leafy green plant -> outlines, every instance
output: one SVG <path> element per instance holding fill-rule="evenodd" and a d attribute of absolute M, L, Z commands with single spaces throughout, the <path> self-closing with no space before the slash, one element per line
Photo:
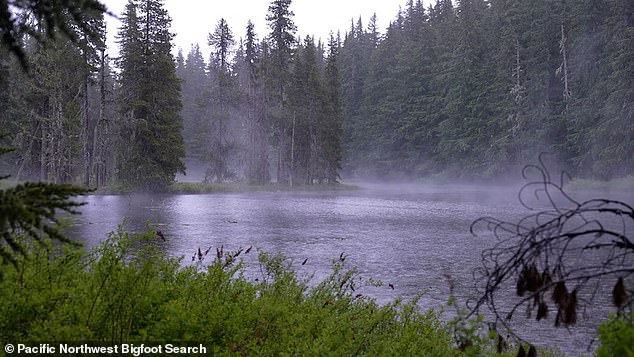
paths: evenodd
<path fill-rule="evenodd" d="M 49 341 L 119 343 L 201 343 L 208 347 L 208 353 L 262 355 L 400 355 L 455 356 L 465 355 L 456 347 L 452 335 L 435 311 L 421 311 L 416 299 L 406 302 L 398 300 L 380 307 L 374 300 L 354 291 L 362 281 L 355 269 L 346 268 L 344 256 L 334 261 L 332 275 L 313 287 L 297 277 L 288 260 L 281 256 L 259 253 L 261 272 L 257 277 L 247 277 L 240 257 L 251 250 L 225 251 L 218 249 L 213 260 L 206 265 L 207 254 L 190 266 L 184 266 L 182 260 L 166 257 L 154 232 L 134 236 L 127 234 L 121 227 L 89 254 L 72 245 L 34 246 L 30 259 L 17 266 L 5 265 L 0 268 L 7 278 L 0 281 L 0 340 L 33 342 Z M 487 345 L 478 350 L 487 355 L 495 354 Z"/>
<path fill-rule="evenodd" d="M 613 315 L 599 327 L 599 336 L 601 344 L 597 350 L 597 356 L 602 357 L 617 356 L 630 357 L 634 356 L 634 312 L 630 312 L 629 316 L 627 315 Z"/>

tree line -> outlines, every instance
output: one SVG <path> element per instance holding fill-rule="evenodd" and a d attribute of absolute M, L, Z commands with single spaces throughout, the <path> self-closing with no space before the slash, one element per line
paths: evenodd
<path fill-rule="evenodd" d="M 258 184 L 274 181 L 289 185 L 337 182 L 339 178 L 342 122 L 338 66 L 339 40 L 333 36 L 326 49 L 312 38 L 298 39 L 289 0 L 271 2 L 267 17 L 270 33 L 259 41 L 251 22 L 246 26 L 244 39 L 237 44 L 234 33 L 223 18 L 208 36 L 212 54 L 208 62 L 203 59 L 198 45 L 194 46 L 185 59 L 181 53 L 174 59 L 172 51 L 171 19 L 160 0 L 129 0 L 121 17 L 122 24 L 117 33 L 120 56 L 112 60 L 105 55 L 105 29 L 102 12 L 86 14 L 92 36 L 78 42 L 71 36 L 55 36 L 42 40 L 24 33 L 18 38 L 25 57 L 13 56 L 6 47 L 1 50 L 2 128 L 8 135 L 2 139 L 5 145 L 18 148 L 1 163 L 19 180 L 33 179 L 58 183 L 73 182 L 96 188 L 111 183 L 152 190 L 161 189 L 174 181 L 176 174 L 185 172 L 184 158 L 188 155 L 205 163 L 205 182 L 242 180 Z M 16 70 L 28 58 L 28 73 Z M 33 14 L 23 12 L 25 24 Z"/>
<path fill-rule="evenodd" d="M 81 12 L 58 11 L 67 17 L 41 17 L 34 11 L 22 10 L 10 17 L 0 53 L 0 118 L 4 135 L 0 144 L 18 149 L 0 160 L 1 168 L 19 180 L 79 183 L 95 188 L 114 182 L 137 188 L 160 189 L 185 170 L 184 157 L 196 158 L 205 165 L 205 182 L 244 181 L 261 185 L 272 181 L 288 185 L 337 182 L 343 166 L 347 175 L 364 174 L 429 176 L 443 171 L 450 177 L 501 175 L 534 159 L 541 152 L 555 153 L 562 166 L 578 175 L 605 178 L 634 174 L 634 84 L 634 5 L 628 0 L 538 1 L 529 3 L 516 0 L 439 0 L 426 8 L 421 1 L 409 0 L 382 34 L 374 15 L 365 26 L 362 20 L 354 21 L 343 37 L 331 35 L 326 44 L 309 37 L 298 39 L 289 0 L 271 0 L 267 16 L 268 33 L 260 39 L 250 21 L 240 36 L 222 18 L 208 36 L 211 56 L 206 60 L 197 44 L 185 54 L 172 55 L 171 19 L 160 0 L 130 0 L 121 16 L 123 24 L 117 33 L 121 56 L 110 60 L 106 54 L 103 9 L 95 2 Z M 68 18 L 76 21 L 38 35 L 34 24 L 56 23 Z"/>
<path fill-rule="evenodd" d="M 177 57 L 177 73 L 183 81 L 183 110 L 184 130 L 188 155 L 205 164 L 205 181 L 218 182 L 242 178 L 251 183 L 260 184 L 274 180 L 279 183 L 294 185 L 338 182 L 341 159 L 342 114 L 338 61 L 341 40 L 331 35 L 326 47 L 309 35 L 304 39 L 298 39 L 289 0 L 281 1 L 271 1 L 267 17 L 270 33 L 259 41 L 253 24 L 249 21 L 238 45 L 234 34 L 224 18 L 220 20 L 208 38 L 211 54 L 209 61 L 205 61 L 198 45 L 194 45 L 185 56 L 181 51 Z"/>
<path fill-rule="evenodd" d="M 626 0 L 535 1 L 505 0 L 438 0 L 427 8 L 421 1 L 409 0 L 381 36 L 374 17 L 365 25 L 361 19 L 352 23 L 344 39 L 341 54 L 342 94 L 344 118 L 344 168 L 351 173 L 369 173 L 385 176 L 404 174 L 426 176 L 445 171 L 450 177 L 503 175 L 507 170 L 516 175 L 523 164 L 534 161 L 541 151 L 555 154 L 562 167 L 578 175 L 603 179 L 634 174 L 634 2 Z"/>

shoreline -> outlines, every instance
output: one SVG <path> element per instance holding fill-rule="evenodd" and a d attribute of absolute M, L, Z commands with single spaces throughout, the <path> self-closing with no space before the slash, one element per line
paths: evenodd
<path fill-rule="evenodd" d="M 206 194 L 229 193 L 264 192 L 324 192 L 355 191 L 361 189 L 359 186 L 341 183 L 334 184 L 301 185 L 292 187 L 285 185 L 281 185 L 274 183 L 262 185 L 252 185 L 244 183 L 206 183 L 184 182 L 175 182 L 163 190 L 157 191 L 140 191 L 129 188 L 113 186 L 107 186 L 96 190 L 88 195 L 100 196 L 107 195 L 124 195 L 138 193 L 171 194 Z"/>

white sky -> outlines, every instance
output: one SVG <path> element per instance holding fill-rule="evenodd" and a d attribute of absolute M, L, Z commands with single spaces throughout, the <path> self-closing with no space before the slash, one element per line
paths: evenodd
<path fill-rule="evenodd" d="M 165 6 L 172 18 L 172 32 L 176 34 L 174 41 L 175 53 L 182 47 L 184 54 L 188 52 L 191 44 L 199 43 L 207 61 L 209 50 L 207 44 L 207 35 L 213 31 L 221 16 L 226 19 L 237 41 L 244 36 L 247 22 L 250 18 L 260 40 L 269 32 L 265 18 L 268 11 L 270 0 L 165 0 Z M 295 14 L 294 21 L 302 38 L 308 35 L 315 35 L 317 41 L 320 37 L 325 43 L 331 30 L 335 34 L 339 30 L 343 36 L 350 27 L 351 19 L 361 16 L 365 28 L 372 13 L 376 12 L 379 28 L 383 33 L 389 22 L 395 19 L 400 5 L 404 8 L 406 0 L 294 0 L 291 5 L 291 9 Z M 116 18 L 107 17 L 109 55 L 113 57 L 118 55 L 118 46 L 115 39 L 120 23 Z M 101 0 L 111 12 L 119 16 L 122 12 L 128 0 Z M 431 1 L 425 0 L 425 5 Z"/>

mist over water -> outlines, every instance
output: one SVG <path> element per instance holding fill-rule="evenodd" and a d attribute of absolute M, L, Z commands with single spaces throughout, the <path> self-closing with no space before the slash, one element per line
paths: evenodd
<path fill-rule="evenodd" d="M 446 303 L 449 295 L 448 274 L 455 280 L 457 298 L 462 303 L 473 294 L 472 270 L 480 265 L 481 251 L 496 242 L 491 235 L 472 236 L 469 232 L 470 224 L 479 217 L 490 216 L 515 222 L 529 213 L 517 201 L 517 186 L 434 185 L 359 183 L 360 190 L 341 192 L 265 192 L 200 195 L 158 195 L 92 196 L 87 198 L 77 225 L 72 230 L 71 235 L 85 240 L 87 247 L 95 246 L 120 223 L 126 219 L 128 231 L 143 231 L 150 227 L 162 231 L 167 240 L 156 242 L 171 256 L 184 256 L 183 264 L 193 264 L 191 257 L 199 249 L 223 247 L 227 251 L 251 246 L 264 251 L 282 254 L 289 258 L 300 277 L 313 277 L 312 283 L 320 281 L 330 272 L 331 261 L 344 252 L 350 267 L 357 267 L 362 277 L 383 280 L 383 287 L 361 287 L 358 291 L 373 297 L 380 303 L 387 303 L 399 296 L 411 299 L 422 292 L 421 306 L 439 309 Z M 582 353 L 595 333 L 597 324 L 611 311 L 609 302 L 598 300 L 602 308 L 588 319 L 580 318 L 580 323 L 568 332 L 564 329 L 552 330 L 553 320 L 537 323 L 533 319 L 527 320 L 519 312 L 516 316 L 521 334 L 541 345 L 557 346 L 572 355 Z M 256 254 L 242 255 L 247 263 L 247 275 L 255 278 L 260 274 Z M 306 265 L 300 264 L 308 257 Z M 387 284 L 394 284 L 393 291 Z"/>

